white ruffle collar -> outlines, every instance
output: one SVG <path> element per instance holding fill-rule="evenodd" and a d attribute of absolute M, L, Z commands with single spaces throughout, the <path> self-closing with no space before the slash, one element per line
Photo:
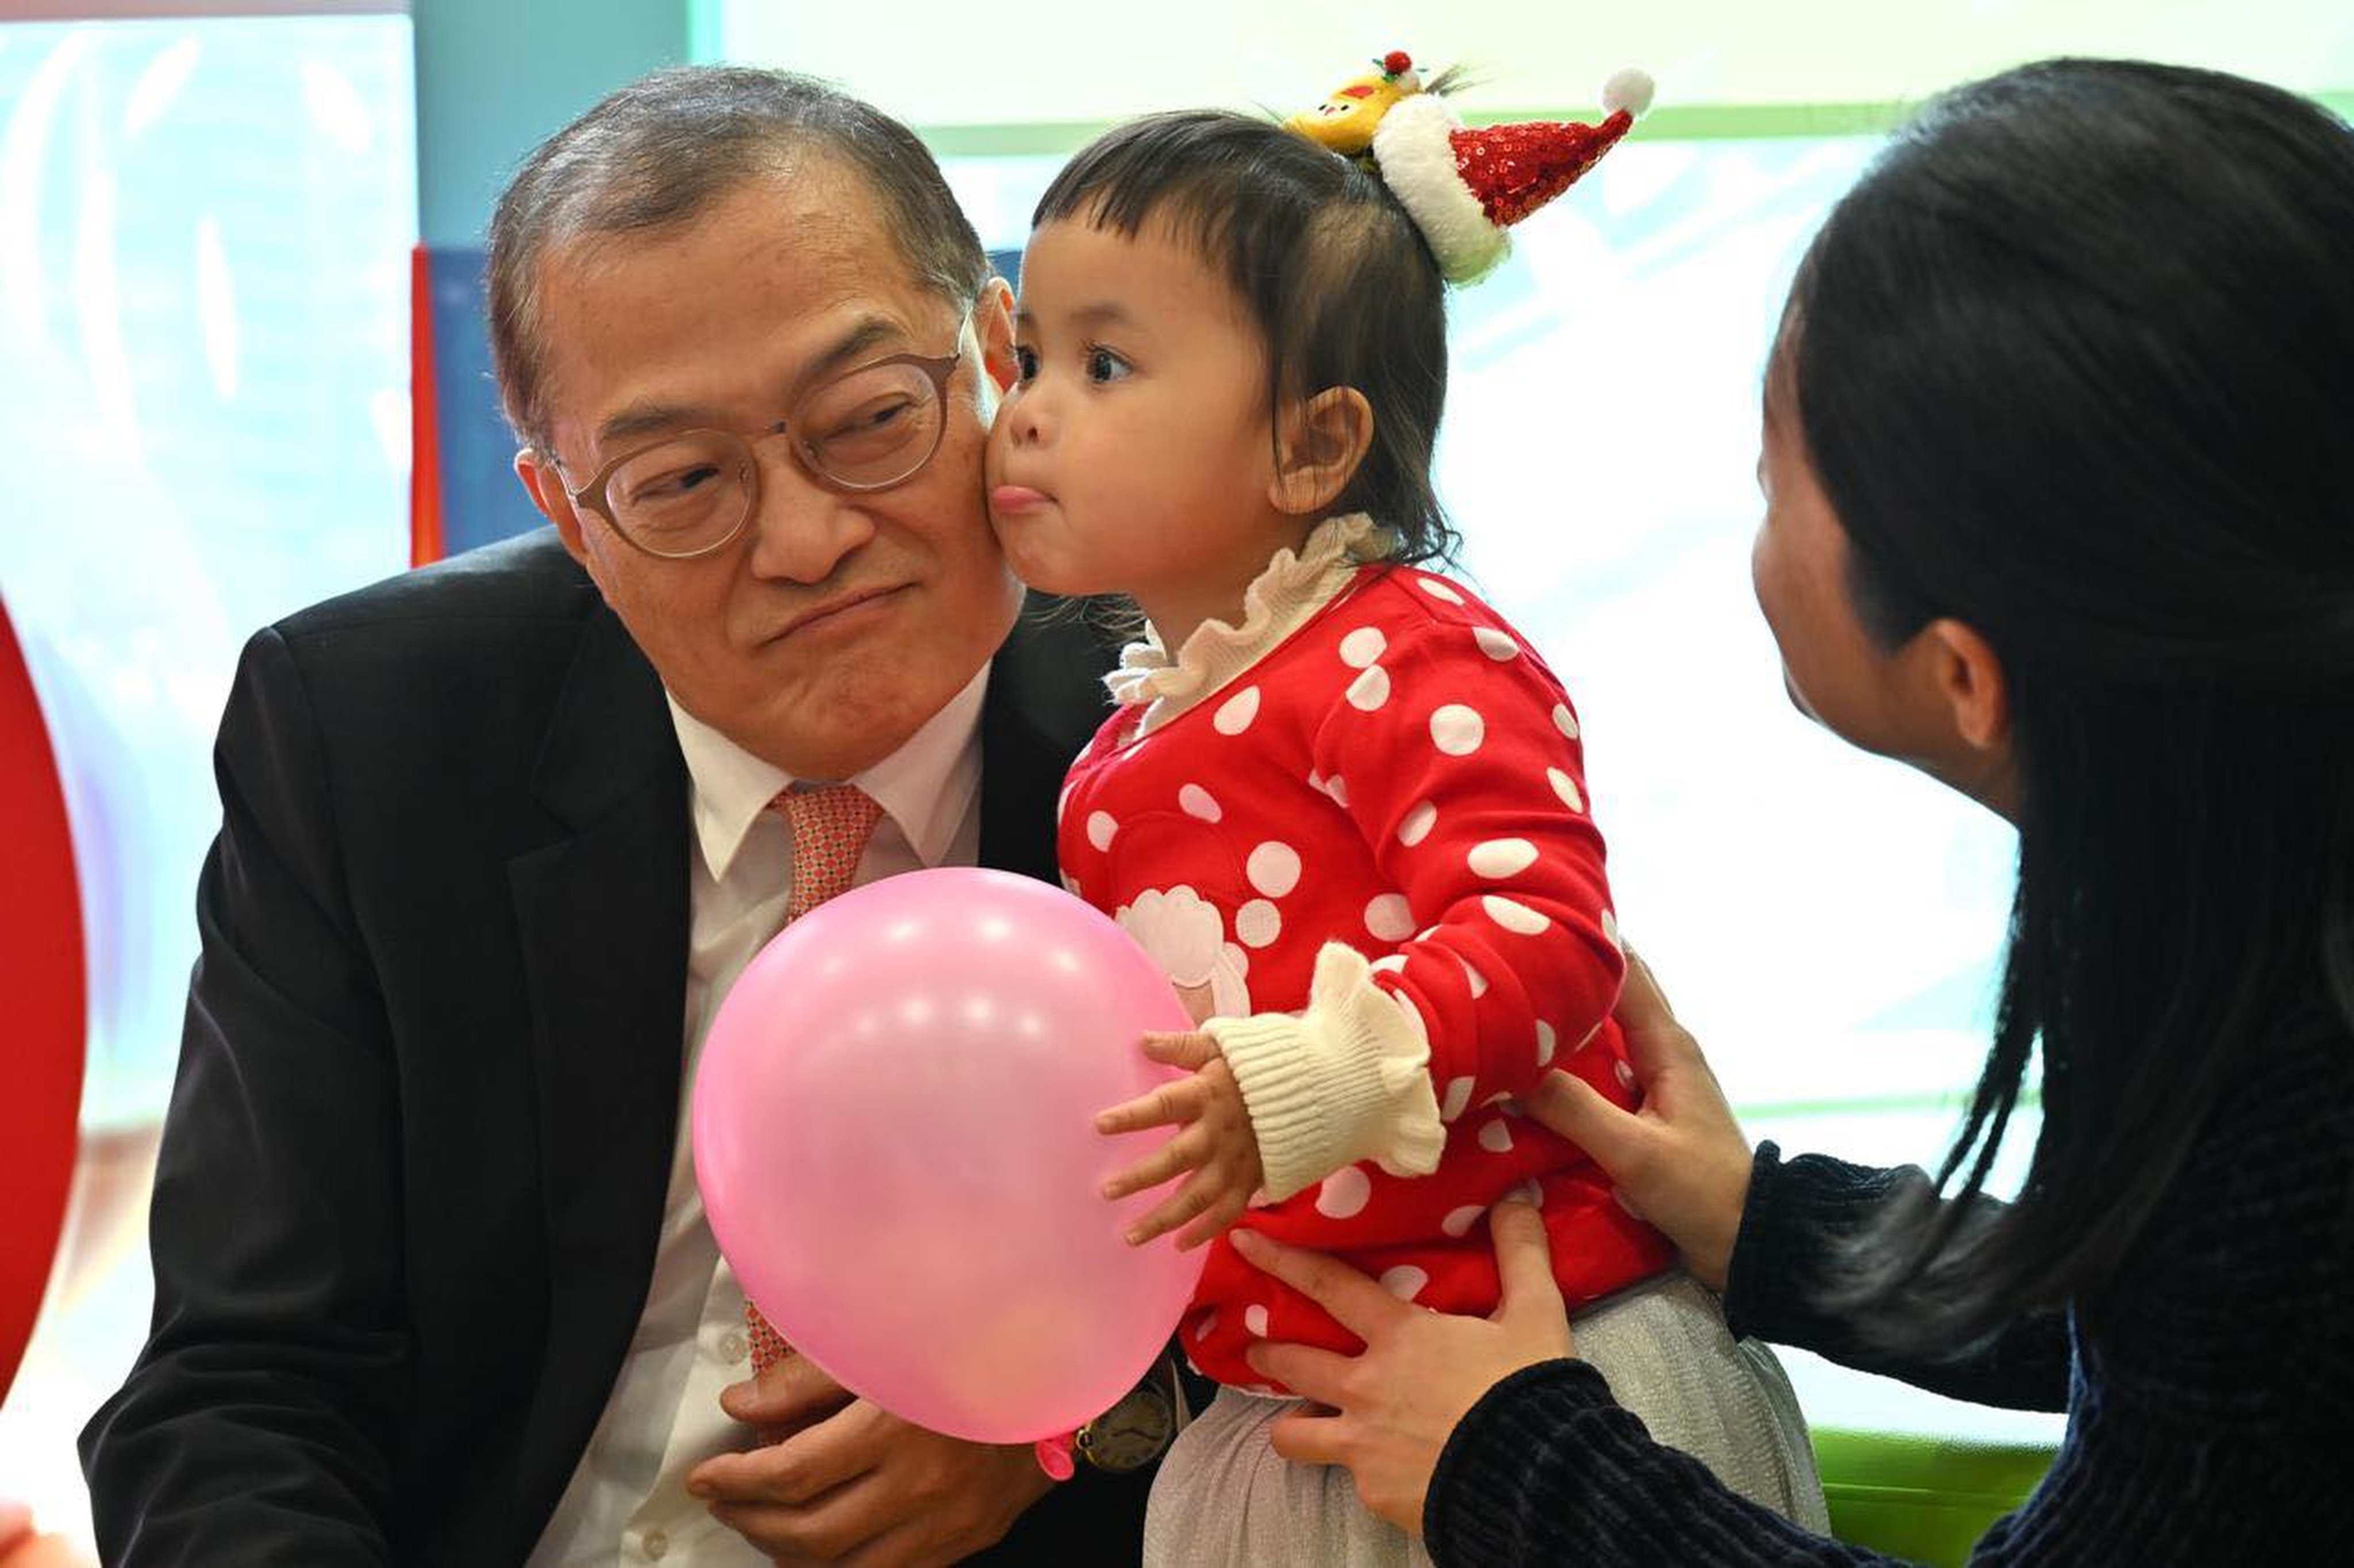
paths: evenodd
<path fill-rule="evenodd" d="M 1225 685 L 1269 652 L 1345 588 L 1362 565 L 1387 556 L 1394 542 L 1363 513 L 1327 518 L 1314 528 L 1298 551 L 1280 549 L 1245 590 L 1243 613 L 1238 622 L 1207 620 L 1191 634 L 1172 658 L 1156 630 L 1148 626 L 1142 640 L 1126 646 L 1118 668 L 1104 678 L 1115 702 L 1124 707 L 1144 705 L 1137 734 L 1148 733 Z"/>

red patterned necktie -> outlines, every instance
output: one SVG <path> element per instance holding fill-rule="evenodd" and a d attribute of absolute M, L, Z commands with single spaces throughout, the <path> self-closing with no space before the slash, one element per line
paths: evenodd
<path fill-rule="evenodd" d="M 884 811 L 873 799 L 851 785 L 834 785 L 815 789 L 785 790 L 770 805 L 787 821 L 792 838 L 792 885 L 783 919 L 789 925 L 812 908 L 849 888 L 868 840 Z M 751 1360 L 756 1375 L 791 1352 L 790 1348 L 754 1305 L 745 1305 Z M 775 1435 L 762 1433 L 763 1441 L 775 1441 Z"/>

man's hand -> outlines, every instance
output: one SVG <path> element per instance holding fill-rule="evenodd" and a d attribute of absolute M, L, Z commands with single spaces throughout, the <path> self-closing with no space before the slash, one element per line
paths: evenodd
<path fill-rule="evenodd" d="M 1585 1083 L 1555 1069 L 1521 1099 L 1529 1116 L 1583 1148 L 1608 1175 L 1627 1207 L 1670 1236 L 1688 1270 L 1711 1290 L 1723 1291 L 1752 1174 L 1753 1151 L 1695 1038 L 1679 1022 L 1648 965 L 1631 952 L 1617 1013 L 1642 1107 L 1636 1112 L 1623 1111 Z"/>
<path fill-rule="evenodd" d="M 686 1486 L 719 1520 L 779 1564 L 840 1563 L 872 1568 L 954 1562 L 998 1542 L 1023 1510 L 1052 1487 L 1029 1446 L 1002 1446 L 967 1442 L 919 1428 L 850 1395 L 804 1357 L 793 1356 L 722 1393 L 722 1406 L 734 1420 L 790 1434 L 775 1446 L 711 1458 L 690 1473 Z"/>
<path fill-rule="evenodd" d="M 1126 1232 L 1128 1244 L 1138 1246 L 1192 1220 L 1177 1245 L 1187 1250 L 1214 1238 L 1241 1216 L 1262 1183 L 1264 1173 L 1258 1147 L 1238 1085 L 1212 1035 L 1194 1032 L 1146 1034 L 1142 1049 L 1152 1061 L 1193 1070 L 1192 1076 L 1163 1085 L 1148 1095 L 1105 1110 L 1095 1119 L 1097 1132 L 1110 1135 L 1175 1124 L 1184 1129 L 1105 1185 L 1104 1196 L 1112 1202 L 1191 1172 L 1182 1188 Z"/>
<path fill-rule="evenodd" d="M 1261 1342 L 1246 1352 L 1252 1368 L 1325 1408 L 1280 1417 L 1269 1434 L 1276 1453 L 1296 1462 L 1346 1466 L 1366 1509 L 1419 1537 L 1429 1483 L 1446 1442 L 1463 1417 L 1495 1383 L 1522 1367 L 1574 1354 L 1574 1342 L 1553 1272 L 1548 1237 L 1536 1209 L 1509 1201 L 1493 1207 L 1489 1217 L 1502 1286 L 1499 1307 L 1486 1319 L 1439 1313 L 1401 1301 L 1373 1279 L 1331 1256 L 1281 1245 L 1251 1230 L 1236 1231 L 1233 1244 L 1246 1260 L 1315 1300 L 1366 1345 L 1355 1358 L 1298 1343 Z"/>

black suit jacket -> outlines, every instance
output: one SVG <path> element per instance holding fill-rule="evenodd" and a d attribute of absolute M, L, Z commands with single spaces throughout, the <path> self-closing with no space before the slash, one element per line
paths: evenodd
<path fill-rule="evenodd" d="M 156 1293 L 153 1334 L 123 1388 L 93 1416 L 81 1445 L 107 1563 L 515 1564 L 535 1542 L 594 1427 L 644 1304 L 681 1103 L 681 1038 L 688 924 L 688 780 L 655 674 L 585 576 L 545 532 L 332 600 L 259 633 L 246 648 L 216 749 L 224 821 L 198 888 L 201 948 L 156 1180 L 152 1233 Z M 1101 652 L 1082 632 L 1024 620 L 995 663 L 983 715 L 982 863 L 1052 878 L 1053 804 L 1064 768 L 1102 715 Z M 1132 1561 L 1140 1526 L 1143 1480 L 1092 1477 L 1055 1489 L 994 1555 L 1004 1561 Z"/>

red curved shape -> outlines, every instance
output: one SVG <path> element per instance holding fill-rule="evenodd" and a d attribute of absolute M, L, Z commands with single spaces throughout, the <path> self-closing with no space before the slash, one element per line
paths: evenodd
<path fill-rule="evenodd" d="M 433 343 L 429 250 L 420 243 L 412 249 L 411 284 L 412 351 L 412 461 L 410 489 L 411 565 L 418 567 L 441 559 L 445 552 L 440 499 L 441 484 L 437 371 Z"/>
<path fill-rule="evenodd" d="M 0 601 L 0 1054 L 8 1065 L 0 1080 L 0 1399 L 11 1385 L 37 1315 L 59 1235 L 76 1153 L 87 1020 L 81 912 L 64 796 L 49 736 L 4 601 Z"/>

